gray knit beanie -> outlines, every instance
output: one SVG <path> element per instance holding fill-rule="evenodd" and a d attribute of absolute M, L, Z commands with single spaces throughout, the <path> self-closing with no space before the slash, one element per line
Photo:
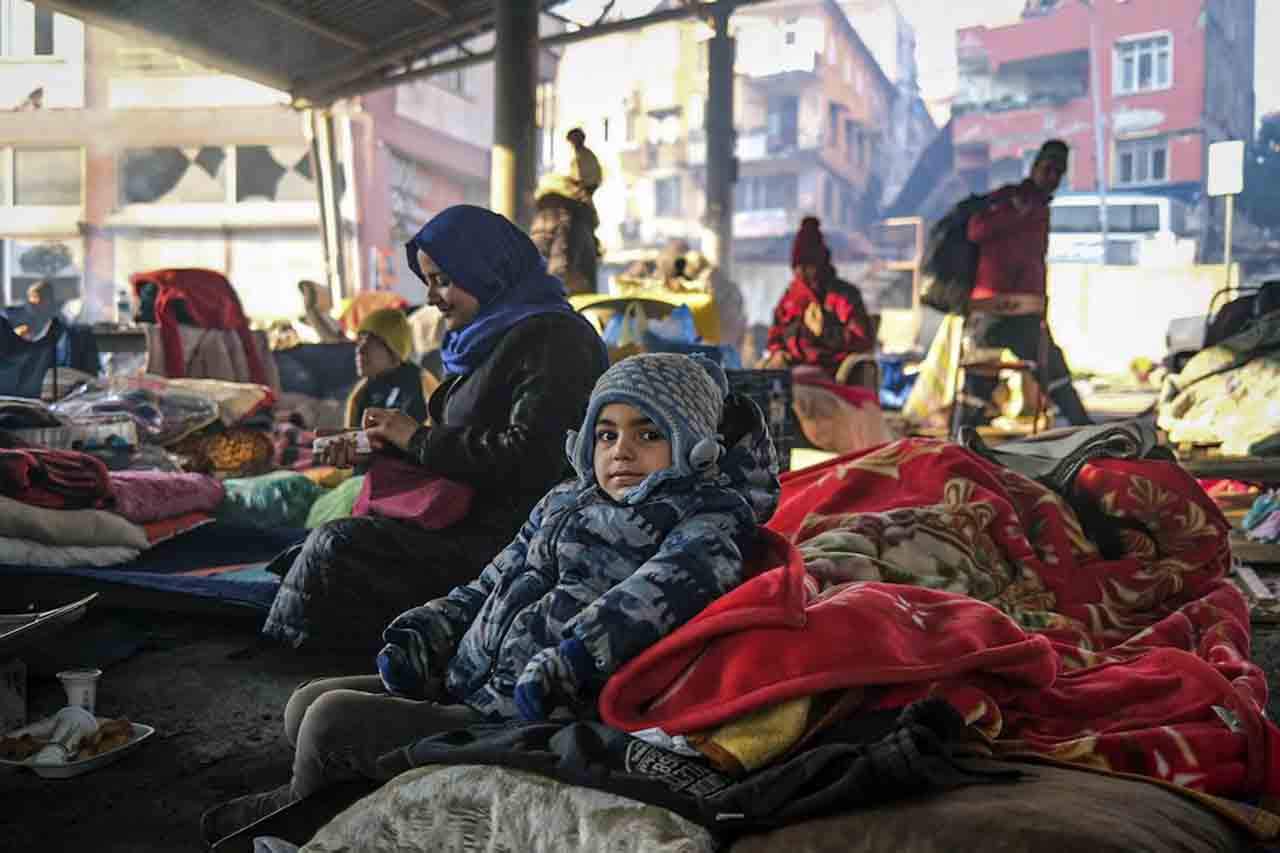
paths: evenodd
<path fill-rule="evenodd" d="M 596 382 L 580 432 L 569 432 L 566 450 L 579 476 L 586 480 L 594 477 L 593 461 L 595 425 L 601 410 L 611 403 L 628 403 L 646 414 L 672 443 L 672 469 L 681 475 L 705 472 L 716 463 L 722 450 L 717 435 L 728 387 L 727 379 L 721 367 L 705 357 L 666 353 L 634 355 L 613 365 Z"/>

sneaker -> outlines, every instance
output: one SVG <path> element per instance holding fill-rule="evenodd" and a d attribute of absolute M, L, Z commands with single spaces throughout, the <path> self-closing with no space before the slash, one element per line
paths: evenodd
<path fill-rule="evenodd" d="M 295 801 L 290 782 L 270 791 L 242 796 L 228 801 L 205 811 L 201 818 L 201 834 L 206 844 L 211 847 L 222 839 L 258 821 Z"/>

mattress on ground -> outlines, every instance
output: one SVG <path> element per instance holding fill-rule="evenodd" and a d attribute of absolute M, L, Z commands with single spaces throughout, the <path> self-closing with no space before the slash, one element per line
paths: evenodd
<path fill-rule="evenodd" d="M 52 586 L 63 592 L 69 588 L 98 591 L 111 586 L 122 586 L 168 594 L 150 599 L 160 602 L 174 596 L 188 596 L 264 610 L 268 609 L 278 586 L 278 577 L 265 571 L 266 564 L 280 552 L 304 539 L 308 531 L 291 529 L 262 530 L 246 526 L 216 522 L 196 528 L 147 550 L 135 560 L 106 568 L 84 567 L 55 568 L 0 565 L 0 588 L 38 589 L 41 585 L 32 579 L 49 578 Z M 120 597 L 111 596 L 111 601 L 120 602 Z"/>

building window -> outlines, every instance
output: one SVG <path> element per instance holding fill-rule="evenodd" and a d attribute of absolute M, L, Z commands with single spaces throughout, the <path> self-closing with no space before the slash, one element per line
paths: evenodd
<path fill-rule="evenodd" d="M 1168 181 L 1168 139 L 1152 139 L 1119 141 L 1116 145 L 1115 176 L 1114 181 L 1116 186 L 1124 186 L 1153 183 L 1160 183 Z"/>
<path fill-rule="evenodd" d="M 740 211 L 784 209 L 791 210 L 797 206 L 798 180 L 795 174 L 741 177 L 734 185 L 735 199 L 735 209 Z"/>
<path fill-rule="evenodd" d="M 671 217 L 681 215 L 681 180 L 679 175 L 669 177 L 656 179 L 654 184 L 655 192 L 655 216 Z"/>
<path fill-rule="evenodd" d="M 1172 84 L 1172 41 L 1169 35 L 1164 35 L 1130 38 L 1117 43 L 1115 49 L 1115 69 L 1114 90 L 1116 94 L 1128 94 L 1169 88 Z"/>
<path fill-rule="evenodd" d="M 783 149 L 796 147 L 798 138 L 798 95 L 783 95 L 769 97 L 767 109 L 767 147 L 770 152 L 775 152 Z"/>
<path fill-rule="evenodd" d="M 236 202 L 255 201 L 281 202 L 288 201 L 315 202 L 316 190 L 311 175 L 309 152 L 307 146 L 290 146 L 243 145 L 235 147 L 236 173 Z"/>
<path fill-rule="evenodd" d="M 0 57 L 54 56 L 54 30 L 53 23 L 54 13 L 48 9 L 34 6 L 24 0 L 0 0 Z"/>
<path fill-rule="evenodd" d="M 80 148 L 35 149 L 31 148 L 16 148 L 13 152 L 12 198 L 14 205 L 60 206 L 79 206 L 82 202 L 82 157 Z"/>
<path fill-rule="evenodd" d="M 838 147 L 840 143 L 840 105 L 832 101 L 829 105 L 829 118 L 828 123 L 830 138 L 829 136 L 828 144 L 833 147 Z"/>

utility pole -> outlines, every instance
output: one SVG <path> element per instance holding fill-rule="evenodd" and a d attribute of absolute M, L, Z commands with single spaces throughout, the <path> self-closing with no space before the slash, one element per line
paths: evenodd
<path fill-rule="evenodd" d="M 733 230 L 733 185 L 737 177 L 737 163 L 735 153 L 734 106 L 734 85 L 735 41 L 729 34 L 729 21 L 736 4 L 730 0 L 719 0 L 708 10 L 709 22 L 715 31 L 708 48 L 708 100 L 705 114 L 706 144 L 706 205 L 702 242 L 702 252 L 727 280 L 731 278 Z"/>
<path fill-rule="evenodd" d="M 1107 188 L 1105 147 L 1106 122 L 1102 107 L 1101 76 L 1101 57 L 1098 47 L 1098 9 L 1091 0 L 1079 0 L 1089 10 L 1090 24 L 1090 84 L 1092 103 L 1095 149 L 1095 179 L 1096 191 L 1099 201 L 1099 216 L 1101 239 L 1100 265 L 1105 265 L 1107 261 L 1108 231 L 1108 213 L 1106 196 Z"/>

